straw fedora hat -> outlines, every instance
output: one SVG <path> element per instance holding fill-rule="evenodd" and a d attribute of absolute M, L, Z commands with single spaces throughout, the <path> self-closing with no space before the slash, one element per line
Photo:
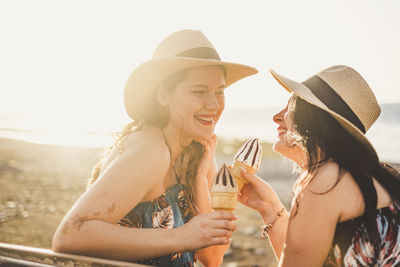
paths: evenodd
<path fill-rule="evenodd" d="M 373 146 L 366 137 L 365 134 L 379 116 L 381 111 L 375 96 L 367 83 L 357 71 L 347 66 L 340 65 L 330 67 L 321 71 L 305 81 L 301 83 L 294 81 L 276 73 L 275 71 L 271 70 L 270 71 L 274 78 L 288 91 L 294 93 L 309 103 L 328 112 L 340 123 L 343 128 L 366 145 L 370 149 L 374 150 Z"/>
<path fill-rule="evenodd" d="M 124 102 L 126 110 L 129 116 L 134 119 L 137 114 L 141 111 L 151 93 L 159 87 L 163 80 L 172 74 L 184 69 L 205 66 L 216 65 L 224 67 L 226 74 L 225 81 L 228 86 L 243 78 L 257 73 L 258 71 L 254 68 L 249 66 L 222 61 L 214 47 L 201 31 L 197 30 L 181 30 L 168 36 L 158 45 L 153 54 L 152 58 L 138 66 L 131 74 L 125 86 L 124 95 Z"/>

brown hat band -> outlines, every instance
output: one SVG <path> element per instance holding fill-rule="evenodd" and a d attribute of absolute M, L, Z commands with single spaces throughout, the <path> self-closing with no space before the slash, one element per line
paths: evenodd
<path fill-rule="evenodd" d="M 366 132 L 365 128 L 358 117 L 341 97 L 323 80 L 319 76 L 314 76 L 309 79 L 303 82 L 304 85 L 309 88 L 316 97 L 321 101 L 330 109 L 345 118 L 349 121 L 361 131 L 365 134 Z"/>
<path fill-rule="evenodd" d="M 194 48 L 187 50 L 186 50 L 176 55 L 176 56 L 181 57 L 188 57 L 206 59 L 212 59 L 220 61 L 221 60 L 218 54 L 215 49 L 208 47 L 196 47 L 198 48 Z"/>

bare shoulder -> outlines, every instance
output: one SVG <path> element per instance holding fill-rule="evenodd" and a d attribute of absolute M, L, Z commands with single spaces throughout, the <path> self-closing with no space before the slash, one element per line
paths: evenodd
<path fill-rule="evenodd" d="M 121 158 L 132 163 L 136 162 L 140 162 L 144 163 L 143 167 L 155 167 L 155 165 L 159 169 L 167 170 L 170 162 L 170 155 L 169 150 L 164 140 L 161 130 L 157 129 L 153 127 L 148 127 L 132 133 L 128 135 L 122 144 L 122 149 Z"/>
<path fill-rule="evenodd" d="M 170 154 L 167 145 L 166 145 L 161 131 L 153 127 L 149 127 L 130 133 L 109 155 L 114 158 L 107 160 L 109 161 L 102 170 L 102 176 L 107 177 L 107 173 L 112 173 L 114 178 L 118 174 L 123 174 L 127 180 L 136 179 L 142 179 L 146 177 L 145 181 L 150 185 L 162 180 L 169 167 L 170 159 Z"/>
<path fill-rule="evenodd" d="M 101 173 L 110 165 L 121 159 L 121 155 L 124 158 L 129 158 L 137 156 L 148 157 L 158 156 L 154 160 L 162 161 L 158 163 L 169 162 L 170 158 L 169 150 L 163 138 L 162 131 L 154 127 L 146 127 L 146 128 L 136 131 L 130 133 L 118 144 L 113 146 L 103 161 Z"/>
<path fill-rule="evenodd" d="M 303 173 L 299 178 L 301 180 L 308 180 L 311 176 L 311 181 L 302 189 L 301 194 L 297 196 L 297 203 L 299 203 L 299 208 L 302 206 L 307 208 L 309 211 L 311 208 L 318 210 L 319 214 L 329 210 L 330 215 L 336 212 L 338 217 L 339 211 L 338 206 L 333 204 L 337 204 L 336 200 L 338 196 L 338 186 L 340 183 L 342 178 L 339 170 L 339 166 L 334 162 L 328 161 L 317 169 L 314 173 L 311 174 L 307 172 Z"/>
<path fill-rule="evenodd" d="M 350 174 L 345 170 L 339 166 L 336 162 L 332 161 L 328 161 L 319 168 L 315 173 L 313 178 L 311 182 L 307 188 L 311 191 L 321 194 L 326 194 L 334 198 L 343 198 L 347 201 L 357 198 L 360 192 L 358 187 L 356 183 Z"/>
<path fill-rule="evenodd" d="M 146 147 L 151 153 L 150 149 L 155 149 L 157 153 L 163 152 L 162 154 L 169 154 L 168 148 L 164 140 L 163 135 L 161 130 L 154 127 L 147 127 L 131 133 L 123 140 L 122 145 L 122 152 L 126 151 L 130 152 L 135 149 L 140 149 Z"/>
<path fill-rule="evenodd" d="M 312 175 L 312 181 L 308 184 L 307 189 L 313 192 L 320 193 L 328 192 L 334 190 L 334 189 L 340 181 L 341 177 L 340 169 L 338 164 L 332 161 L 328 161 L 317 169 Z"/>
<path fill-rule="evenodd" d="M 324 217 L 328 216 L 332 218 L 332 220 L 341 220 L 344 210 L 350 214 L 356 214 L 356 210 L 357 206 L 354 202 L 360 197 L 360 192 L 356 184 L 349 174 L 345 171 L 340 169 L 338 164 L 332 161 L 328 161 L 317 169 L 312 175 L 310 183 L 306 185 L 302 193 L 297 200 L 299 211 L 303 209 L 302 213 L 304 213 L 304 209 L 313 210 L 314 213 L 317 213 Z M 309 175 L 305 172 L 304 176 Z"/>
<path fill-rule="evenodd" d="M 340 169 L 338 163 L 330 161 L 321 166 L 309 186 L 310 191 L 319 193 L 321 196 L 325 196 L 327 203 L 330 203 L 330 207 L 332 210 L 336 210 L 339 215 L 338 221 L 345 221 L 362 215 L 364 208 L 364 201 L 360 189 L 350 173 L 344 169 Z"/>

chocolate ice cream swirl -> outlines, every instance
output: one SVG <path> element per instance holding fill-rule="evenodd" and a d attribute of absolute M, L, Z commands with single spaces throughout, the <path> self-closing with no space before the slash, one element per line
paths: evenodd
<path fill-rule="evenodd" d="M 244 164 L 257 171 L 260 166 L 261 157 L 262 153 L 262 147 L 260 143 L 258 138 L 254 138 L 256 139 L 251 139 L 247 141 L 246 142 L 238 151 L 234 157 L 235 160 Z"/>
<path fill-rule="evenodd" d="M 226 165 L 225 163 L 220 169 L 217 174 L 214 180 L 214 182 L 212 188 L 212 192 L 237 192 L 238 190 L 236 182 Z"/>

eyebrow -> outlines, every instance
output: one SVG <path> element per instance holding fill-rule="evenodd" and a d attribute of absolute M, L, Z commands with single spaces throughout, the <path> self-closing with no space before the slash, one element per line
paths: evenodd
<path fill-rule="evenodd" d="M 202 88 L 208 89 L 208 86 L 207 85 L 199 84 L 193 84 L 195 85 L 192 85 L 189 87 Z M 220 89 L 224 88 L 227 86 L 224 84 L 222 85 L 221 85 L 217 88 Z"/>

